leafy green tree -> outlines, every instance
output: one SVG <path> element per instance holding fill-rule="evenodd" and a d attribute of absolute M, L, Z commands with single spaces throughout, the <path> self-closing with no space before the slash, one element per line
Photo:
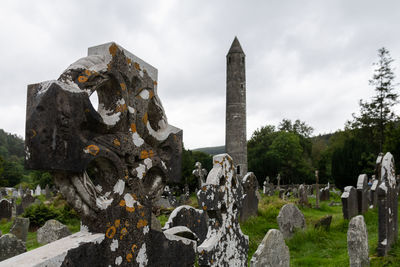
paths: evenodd
<path fill-rule="evenodd" d="M 394 70 L 391 65 L 394 61 L 391 57 L 389 51 L 384 47 L 378 50 L 378 62 L 374 63 L 375 69 L 371 80 L 369 80 L 369 84 L 374 87 L 376 95 L 369 101 L 371 102 L 360 100 L 360 116 L 353 115 L 354 119 L 352 126 L 354 128 L 361 128 L 368 132 L 366 138 L 374 138 L 370 141 L 376 140 L 378 141 L 377 145 L 379 149 L 376 153 L 381 152 L 383 148 L 385 128 L 386 124 L 394 119 L 395 115 L 392 108 L 397 102 L 398 95 L 395 91 L 396 87 Z"/>

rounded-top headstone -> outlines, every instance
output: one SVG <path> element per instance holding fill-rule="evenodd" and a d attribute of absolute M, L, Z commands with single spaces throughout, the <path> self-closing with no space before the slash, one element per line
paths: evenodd
<path fill-rule="evenodd" d="M 352 218 L 349 224 L 347 235 L 347 239 L 348 251 L 350 263 L 350 267 L 360 267 L 369 266 L 369 260 L 368 253 L 369 255 L 368 244 L 368 237 L 366 225 L 364 219 L 363 215 L 359 215 Z"/>
<path fill-rule="evenodd" d="M 304 229 L 306 225 L 304 216 L 300 210 L 293 204 L 290 203 L 283 206 L 280 211 L 278 216 L 277 217 L 278 224 L 281 232 L 282 232 L 284 239 L 292 237 L 296 229 Z"/>
<path fill-rule="evenodd" d="M 37 232 L 37 239 L 38 243 L 45 244 L 50 243 L 67 236 L 71 234 L 71 233 L 67 227 L 63 224 L 56 220 L 51 219 L 53 220 L 48 220 L 43 227 L 39 228 Z"/>
<path fill-rule="evenodd" d="M 14 235 L 10 233 L 9 233 L 0 237 L 0 261 L 10 258 L 25 252 L 27 251 L 24 242 L 20 240 Z"/>
<path fill-rule="evenodd" d="M 265 236 L 253 256 L 250 263 L 250 267 L 273 267 L 277 266 L 284 267 L 290 267 L 290 257 L 289 250 L 285 243 L 282 233 L 278 230 L 274 229 L 270 229 Z"/>

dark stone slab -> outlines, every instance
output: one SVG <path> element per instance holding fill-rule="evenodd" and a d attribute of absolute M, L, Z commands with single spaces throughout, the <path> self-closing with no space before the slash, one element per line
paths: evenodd
<path fill-rule="evenodd" d="M 258 203 L 259 201 L 257 196 L 257 192 L 259 187 L 257 179 L 253 172 L 248 172 L 243 178 L 241 182 L 242 183 L 244 196 L 243 197 L 242 207 L 240 211 L 240 221 L 246 221 L 249 217 L 253 216 L 257 216 L 258 210 Z"/>
<path fill-rule="evenodd" d="M 27 251 L 24 242 L 20 240 L 14 235 L 10 233 L 9 233 L 0 237 L 0 263 L 4 260 L 15 256 L 25 252 Z"/>
<path fill-rule="evenodd" d="M 12 217 L 12 202 L 6 199 L 2 199 L 1 201 L 0 199 L 0 219 L 6 218 L 4 219 L 10 220 Z"/>
<path fill-rule="evenodd" d="M 368 211 L 368 205 L 369 201 L 368 196 L 368 188 L 369 190 L 368 182 L 368 178 L 366 174 L 363 174 L 359 175 L 357 183 L 357 189 L 358 209 L 358 214 L 362 214 Z"/>
<path fill-rule="evenodd" d="M 327 232 L 330 228 L 330 227 L 332 220 L 332 215 L 328 215 L 321 218 L 316 224 L 315 222 L 314 228 L 322 228 L 326 230 Z"/>
<path fill-rule="evenodd" d="M 30 222 L 29 218 L 16 217 L 14 221 L 12 226 L 10 230 L 10 233 L 14 234 L 17 238 L 25 242 L 26 242 L 28 232 L 29 228 Z"/>
<path fill-rule="evenodd" d="M 344 188 L 344 192 L 341 196 L 342 203 L 342 207 L 343 215 L 344 219 L 350 219 L 358 214 L 358 208 L 357 193 L 356 189 L 352 186 L 348 186 Z"/>

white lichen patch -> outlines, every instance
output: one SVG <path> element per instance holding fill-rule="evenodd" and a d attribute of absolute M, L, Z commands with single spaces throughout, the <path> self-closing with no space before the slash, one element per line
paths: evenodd
<path fill-rule="evenodd" d="M 113 239 L 110 246 L 110 250 L 112 251 L 116 251 L 117 248 L 118 250 L 118 239 Z"/>
<path fill-rule="evenodd" d="M 166 140 L 171 133 L 175 134 L 179 132 L 181 130 L 177 128 L 167 124 L 167 126 L 163 128 L 161 128 L 157 131 L 154 130 L 151 126 L 149 120 L 146 125 L 147 128 L 150 135 L 151 135 L 155 138 L 160 141 L 162 141 Z"/>
<path fill-rule="evenodd" d="M 149 227 L 147 224 L 144 228 L 143 226 L 143 234 L 146 235 L 149 231 Z"/>
<path fill-rule="evenodd" d="M 137 171 L 137 175 L 139 179 L 143 179 L 143 175 L 144 175 L 146 170 L 146 166 L 142 164 L 138 164 L 140 165 L 135 169 Z"/>
<path fill-rule="evenodd" d="M 129 106 L 128 105 L 128 109 L 129 113 L 134 114 L 135 113 L 135 109 L 133 107 Z"/>
<path fill-rule="evenodd" d="M 141 98 L 146 100 L 149 99 L 150 94 L 148 90 L 147 89 L 143 89 L 139 94 L 139 95 Z"/>
<path fill-rule="evenodd" d="M 146 244 L 144 243 L 140 249 L 136 258 L 136 261 L 139 265 L 141 267 L 147 266 L 148 260 L 146 250 Z"/>
<path fill-rule="evenodd" d="M 120 265 L 122 262 L 122 258 L 123 257 L 119 256 L 115 259 L 115 264 L 118 265 Z"/>
<path fill-rule="evenodd" d="M 125 182 L 122 180 L 120 178 L 114 186 L 113 190 L 114 192 L 120 194 L 118 195 L 122 195 L 124 191 L 125 186 Z"/>
<path fill-rule="evenodd" d="M 112 198 L 110 199 L 106 198 L 108 197 L 102 196 L 100 196 L 96 198 L 96 206 L 101 209 L 105 210 L 108 206 L 110 206 L 113 200 Z"/>
<path fill-rule="evenodd" d="M 124 195 L 124 198 L 126 206 L 131 208 L 134 207 L 134 204 L 140 205 L 140 203 L 133 198 L 131 194 L 128 193 Z"/>
<path fill-rule="evenodd" d="M 96 190 L 100 192 L 104 191 L 103 190 L 102 186 L 99 184 L 95 186 Z"/>
<path fill-rule="evenodd" d="M 132 135 L 132 139 L 135 145 L 135 146 L 139 147 L 144 144 L 144 141 L 137 132 L 134 132 Z"/>
<path fill-rule="evenodd" d="M 150 169 L 152 166 L 152 160 L 150 158 L 146 158 L 144 161 L 145 166 L 146 164 L 147 169 Z"/>
<path fill-rule="evenodd" d="M 104 123 L 110 126 L 114 126 L 120 119 L 121 112 L 114 112 L 113 110 L 109 110 L 105 108 L 103 103 L 99 103 L 98 108 L 98 112 L 102 118 Z"/>

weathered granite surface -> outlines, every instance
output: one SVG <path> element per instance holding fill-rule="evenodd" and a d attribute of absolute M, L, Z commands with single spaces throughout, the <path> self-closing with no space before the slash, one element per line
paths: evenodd
<path fill-rule="evenodd" d="M 16 217 L 14 221 L 12 226 L 10 230 L 10 233 L 14 234 L 17 238 L 25 242 L 26 242 L 27 237 L 29 228 L 30 222 L 29 218 Z"/>
<path fill-rule="evenodd" d="M 300 210 L 293 204 L 285 204 L 281 209 L 277 217 L 278 224 L 281 232 L 282 232 L 284 239 L 292 237 L 296 230 L 300 229 L 304 229 L 306 225 L 304 216 Z"/>
<path fill-rule="evenodd" d="M 25 243 L 17 238 L 16 236 L 10 233 L 9 233 L 0 237 L 0 262 L 6 259 L 13 257 L 22 253 L 26 252 L 26 250 Z"/>
<path fill-rule="evenodd" d="M 347 241 L 348 251 L 350 263 L 350 267 L 360 267 L 369 266 L 369 260 L 368 237 L 366 225 L 364 219 L 363 215 L 359 215 L 352 218 L 349 224 L 347 235 Z"/>

